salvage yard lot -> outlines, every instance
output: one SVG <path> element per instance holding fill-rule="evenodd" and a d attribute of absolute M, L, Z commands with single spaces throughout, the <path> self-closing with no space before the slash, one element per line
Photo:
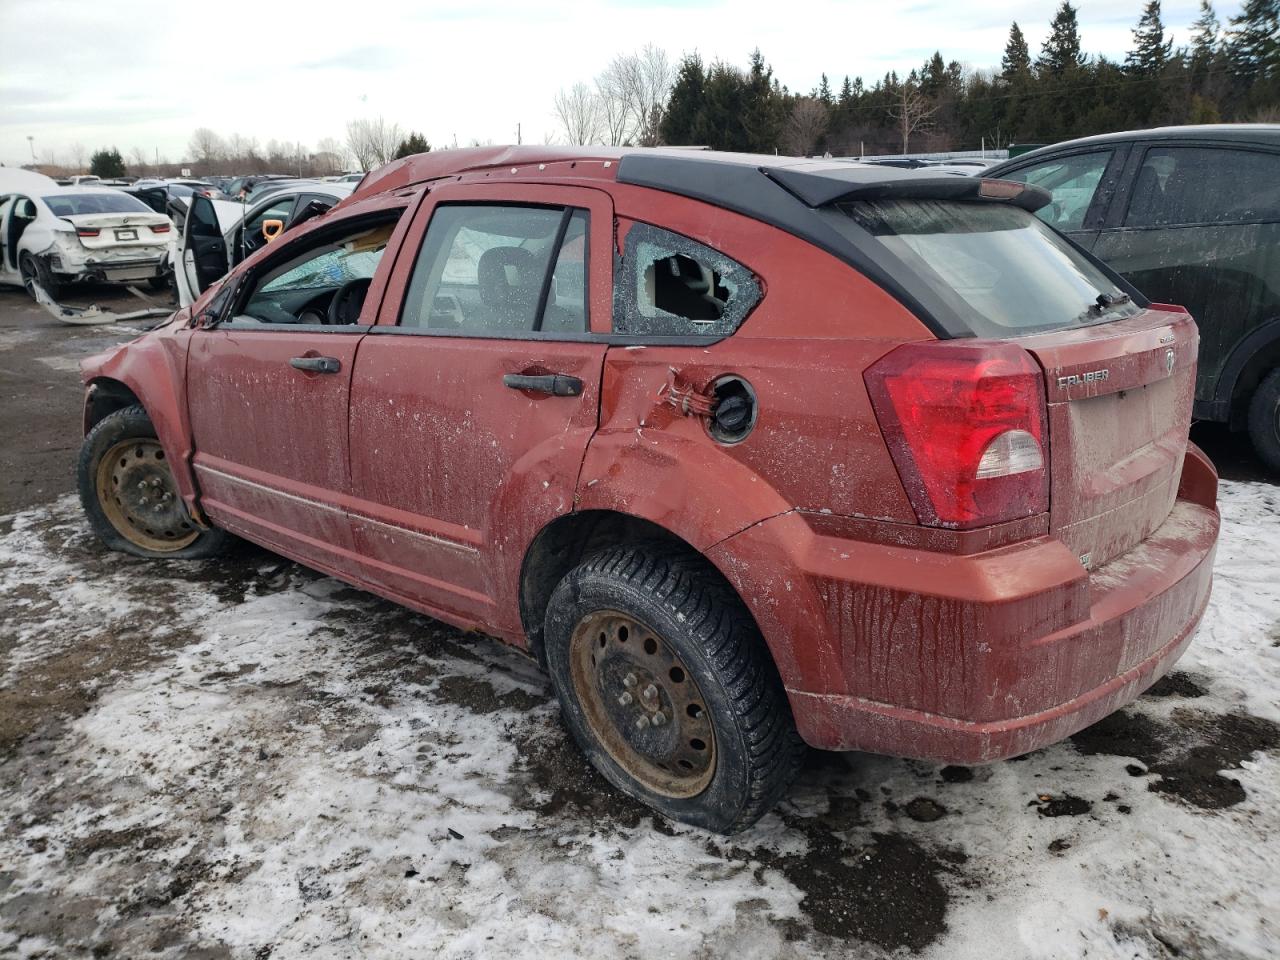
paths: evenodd
<path fill-rule="evenodd" d="M 568 742 L 544 676 L 523 656 L 416 615 L 247 545 L 217 563 L 156 563 L 108 553 L 91 537 L 69 488 L 78 438 L 77 359 L 130 335 L 119 328 L 61 328 L 14 291 L 0 292 L 0 467 L 0 952 L 19 956 L 308 957 L 880 957 L 900 952 L 917 957 L 1276 957 L 1280 948 L 1280 576 L 1280 488 L 1250 478 L 1224 481 L 1215 593 L 1196 642 L 1173 674 L 1130 708 L 1064 743 L 991 768 L 959 768 L 866 756 L 816 754 L 784 803 L 748 832 L 726 839 L 667 824 L 606 786 Z"/>

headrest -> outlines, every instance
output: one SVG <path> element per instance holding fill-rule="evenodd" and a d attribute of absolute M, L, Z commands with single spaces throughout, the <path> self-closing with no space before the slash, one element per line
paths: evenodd
<path fill-rule="evenodd" d="M 508 246 L 491 248 L 481 255 L 477 268 L 477 279 L 482 302 L 490 306 L 527 305 L 536 299 L 540 286 L 542 272 L 536 269 L 535 256 L 526 249 Z"/>

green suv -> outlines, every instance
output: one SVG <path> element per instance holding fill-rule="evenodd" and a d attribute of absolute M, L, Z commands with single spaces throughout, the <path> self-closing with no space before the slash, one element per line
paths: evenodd
<path fill-rule="evenodd" d="M 1111 266 L 1153 300 L 1184 305 L 1197 320 L 1201 339 L 1194 411 L 1196 419 L 1225 422 L 1234 430 L 1247 430 L 1259 455 L 1272 471 L 1280 473 L 1280 123 L 1172 127 L 1117 133 L 1075 140 L 1036 150 L 984 171 L 984 176 L 1031 183 L 1051 191 L 1054 201 L 1036 214 Z"/>

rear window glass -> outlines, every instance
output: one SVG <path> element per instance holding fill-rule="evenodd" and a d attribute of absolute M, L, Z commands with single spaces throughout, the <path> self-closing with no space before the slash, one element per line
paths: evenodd
<path fill-rule="evenodd" d="M 1166 225 L 1280 220 L 1280 154 L 1227 149 L 1172 147 L 1149 149 L 1136 178 L 1125 223 L 1129 227 L 1146 227 Z"/>
<path fill-rule="evenodd" d="M 60 217 L 92 214 L 152 212 L 150 208 L 136 198 L 121 192 L 55 195 L 43 197 L 44 201 L 54 214 Z"/>
<path fill-rule="evenodd" d="M 1026 210 L 1006 204 L 924 200 L 869 200 L 839 204 L 839 208 L 853 223 L 867 232 L 898 262 L 897 277 L 918 300 L 943 307 L 973 336 L 1000 338 L 1097 323 L 1132 315 L 1139 309 L 1098 266 Z"/>

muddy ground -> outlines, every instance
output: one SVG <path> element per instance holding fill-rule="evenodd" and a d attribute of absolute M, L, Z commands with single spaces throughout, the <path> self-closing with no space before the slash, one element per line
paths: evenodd
<path fill-rule="evenodd" d="M 247 545 L 219 563 L 150 563 L 107 553 L 89 536 L 70 491 L 80 412 L 74 360 L 128 336 L 118 328 L 66 328 L 3 291 L 0 305 L 0 717 L 0 955 L 59 957 L 891 957 L 1273 957 L 1280 954 L 1280 704 L 1280 591 L 1273 560 L 1280 537 L 1280 490 L 1248 479 L 1257 470 L 1246 448 L 1210 431 L 1208 443 L 1242 481 L 1223 486 L 1224 531 L 1213 603 L 1194 647 L 1174 673 L 1131 707 L 1061 744 L 1013 762 L 975 769 L 856 755 L 815 755 L 784 803 L 749 832 L 725 839 L 659 821 L 586 768 L 561 728 L 545 677 L 524 657 L 406 611 Z"/>

